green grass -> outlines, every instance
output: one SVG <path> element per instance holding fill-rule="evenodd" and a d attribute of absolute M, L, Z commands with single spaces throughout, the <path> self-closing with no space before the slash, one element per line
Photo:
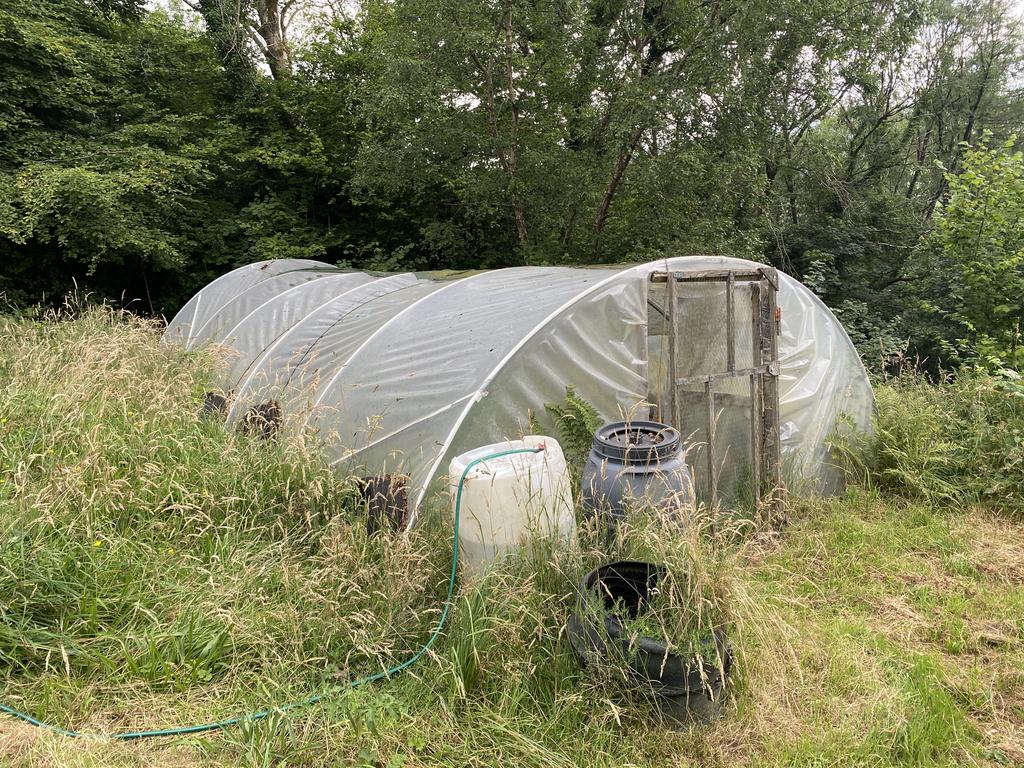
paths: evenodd
<path fill-rule="evenodd" d="M 616 673 L 580 669 L 563 631 L 576 581 L 601 556 L 593 546 L 566 553 L 538 545 L 459 593 L 450 626 L 427 658 L 402 677 L 355 692 L 341 690 L 344 681 L 403 659 L 427 637 L 443 601 L 450 544 L 438 510 L 413 536 L 368 538 L 350 485 L 325 469 L 308 445 L 260 443 L 197 416 L 213 361 L 160 346 L 157 329 L 97 308 L 72 318 L 0 319 L 0 700 L 64 726 L 95 732 L 165 727 L 219 718 L 337 687 L 324 705 L 205 736 L 124 744 L 100 740 L 70 741 L 0 717 L 0 766 L 371 766 L 482 765 L 939 766 L 1024 764 L 1024 542 L 1013 483 L 1019 411 L 1014 395 L 976 378 L 959 398 L 904 381 L 881 389 L 884 438 L 858 453 L 867 481 L 836 500 L 793 502 L 787 528 L 755 530 L 745 537 L 691 533 L 667 543 L 644 529 L 622 544 L 617 554 L 651 554 L 686 566 L 709 605 L 728 617 L 738 655 L 738 670 L 724 716 L 710 727 L 669 732 Z M 994 409 L 1004 421 L 999 435 L 975 434 Z M 926 416 L 938 407 L 958 419 L 937 427 Z M 939 436 L 921 440 L 921 429 L 939 429 Z"/>

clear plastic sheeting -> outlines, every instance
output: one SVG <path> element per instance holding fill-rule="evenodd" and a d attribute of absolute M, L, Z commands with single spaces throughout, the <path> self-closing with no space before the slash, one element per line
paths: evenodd
<path fill-rule="evenodd" d="M 288 391 L 312 393 L 318 383 L 320 367 L 335 370 L 339 344 L 331 341 L 354 339 L 352 329 L 358 312 L 364 315 L 368 313 L 385 317 L 393 310 L 385 303 L 370 304 L 375 299 L 407 288 L 421 282 L 413 274 L 396 274 L 364 283 L 347 291 L 335 294 L 307 314 L 264 348 L 236 383 L 229 420 L 259 402 L 283 399 Z M 375 320 L 367 324 L 370 331 L 381 324 Z"/>
<path fill-rule="evenodd" d="M 325 382 L 331 381 L 352 355 L 390 319 L 411 304 L 438 290 L 442 283 L 399 275 L 369 283 L 342 294 L 329 304 L 311 313 L 279 342 L 271 345 L 239 386 L 228 419 L 237 419 L 252 405 L 273 399 L 282 403 L 289 418 L 289 426 L 297 426 L 303 423 Z M 327 424 L 322 431 L 329 436 L 335 431 Z"/>
<path fill-rule="evenodd" d="M 517 438 L 533 427 L 552 428 L 544 404 L 561 401 L 570 385 L 608 420 L 649 416 L 652 378 L 665 374 L 658 338 L 657 286 L 649 283 L 652 272 L 757 268 L 753 262 L 721 257 L 681 257 L 635 266 L 594 268 L 526 267 L 457 275 L 425 273 L 377 276 L 337 270 L 315 262 L 272 262 L 239 269 L 212 283 L 185 306 L 168 327 L 165 340 L 190 347 L 214 342 L 232 349 L 223 386 L 234 393 L 228 420 L 237 421 L 251 406 L 275 399 L 282 407 L 286 429 L 311 431 L 322 443 L 326 457 L 345 472 L 406 474 L 413 508 L 445 488 L 443 473 L 453 456 L 483 444 Z M 847 335 L 833 315 L 805 286 L 780 274 L 779 380 L 783 452 L 789 477 L 825 492 L 836 488 L 841 478 L 830 462 L 827 440 L 840 421 L 868 430 L 873 400 L 867 376 Z M 708 284 L 707 294 L 679 304 L 679 342 L 696 363 L 723 354 L 719 346 L 721 302 Z"/>
<path fill-rule="evenodd" d="M 233 384 L 243 376 L 257 357 L 291 327 L 308 316 L 313 310 L 359 286 L 372 282 L 374 278 L 364 273 L 349 272 L 338 274 L 328 274 L 319 279 L 299 283 L 292 288 L 276 292 L 239 321 L 221 337 L 220 343 L 231 346 L 230 367 L 225 373 L 226 380 Z"/>
<path fill-rule="evenodd" d="M 808 489 L 831 494 L 842 487 L 843 473 L 830 457 L 828 440 L 837 429 L 870 430 L 874 403 L 873 394 L 862 361 L 843 327 L 827 307 L 818 297 L 792 277 L 780 273 L 779 305 L 781 310 L 781 331 L 779 339 L 780 379 L 780 428 L 786 475 L 790 483 L 806 483 Z"/>
<path fill-rule="evenodd" d="M 234 339 L 232 335 L 238 324 L 268 301 L 291 288 L 308 282 L 325 279 L 331 275 L 330 271 L 321 271 L 313 269 L 287 271 L 264 279 L 242 290 L 229 300 L 202 325 L 194 328 L 187 346 L 192 349 L 209 342 L 213 342 L 230 345 Z"/>
<path fill-rule="evenodd" d="M 217 278 L 191 298 L 169 323 L 164 335 L 165 341 L 187 345 L 191 341 L 193 332 L 207 323 L 225 304 L 250 287 L 266 279 L 292 270 L 316 268 L 331 268 L 325 263 L 305 259 L 282 259 L 260 262 L 240 267 Z"/>
<path fill-rule="evenodd" d="M 478 273 L 449 283 L 397 314 L 379 330 L 372 345 L 364 343 L 320 390 L 311 420 L 327 443 L 329 453 L 350 464 L 372 466 L 409 474 L 412 478 L 431 477 L 450 446 L 452 433 L 465 411 L 482 396 L 481 387 L 501 361 L 554 311 L 577 297 L 581 290 L 617 273 L 563 268 L 523 268 Z M 383 381 L 390 392 L 386 403 L 381 403 L 379 392 Z M 530 403 L 543 409 L 543 401 Z"/>
<path fill-rule="evenodd" d="M 617 272 L 592 286 L 538 322 L 533 330 L 489 375 L 481 385 L 477 400 L 464 411 L 436 469 L 447 466 L 450 460 L 467 447 L 498 441 L 507 435 L 529 434 L 531 418 L 550 433 L 553 428 L 544 405 L 563 402 L 567 386 L 573 386 L 607 421 L 648 417 L 647 392 L 645 286 L 642 280 L 620 280 Z"/>

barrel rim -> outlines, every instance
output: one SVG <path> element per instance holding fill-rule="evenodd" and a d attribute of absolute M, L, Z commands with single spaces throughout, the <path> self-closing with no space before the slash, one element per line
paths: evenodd
<path fill-rule="evenodd" d="M 630 465 L 639 465 L 660 463 L 668 459 L 674 458 L 682 452 L 682 439 L 679 431 L 669 425 L 658 422 L 645 420 L 611 422 L 603 425 L 595 431 L 592 447 L 593 452 L 602 458 Z M 657 441 L 639 444 L 623 444 L 614 442 L 613 436 L 624 432 L 632 432 L 659 437 Z"/>

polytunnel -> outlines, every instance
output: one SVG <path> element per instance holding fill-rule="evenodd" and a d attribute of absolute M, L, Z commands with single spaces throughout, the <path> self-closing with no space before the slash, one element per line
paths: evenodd
<path fill-rule="evenodd" d="M 772 449 L 781 454 L 786 480 L 829 493 L 842 479 L 829 457 L 828 440 L 839 424 L 869 430 L 873 399 L 866 373 L 846 332 L 827 307 L 796 279 L 754 262 L 726 257 L 691 256 L 634 265 L 585 268 L 519 267 L 480 272 L 377 274 L 347 271 L 309 260 L 280 260 L 245 266 L 220 277 L 193 297 L 168 325 L 164 339 L 190 349 L 216 343 L 226 350 L 220 385 L 229 395 L 228 422 L 237 423 L 255 406 L 273 401 L 280 407 L 285 430 L 313 432 L 334 464 L 348 473 L 406 475 L 412 518 L 431 494 L 445 488 L 444 473 L 452 457 L 471 448 L 520 436 L 533 424 L 552 429 L 545 404 L 561 402 L 570 386 L 606 419 L 655 418 L 677 426 L 690 444 L 700 491 L 712 496 L 754 474 Z"/>

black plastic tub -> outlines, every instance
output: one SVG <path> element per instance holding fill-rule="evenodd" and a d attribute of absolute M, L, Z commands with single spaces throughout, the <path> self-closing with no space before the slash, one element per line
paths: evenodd
<path fill-rule="evenodd" d="M 731 647 L 724 631 L 719 628 L 708 632 L 707 647 L 715 647 L 715 663 L 681 656 L 671 651 L 663 641 L 647 636 L 634 637 L 628 630 L 629 621 L 641 615 L 648 599 L 665 570 L 660 566 L 640 561 L 619 561 L 602 566 L 586 575 L 580 585 L 576 608 L 568 623 L 568 636 L 573 649 L 586 665 L 624 665 L 639 690 L 651 695 L 661 715 L 674 724 L 685 725 L 711 722 L 720 713 L 733 660 Z"/>

